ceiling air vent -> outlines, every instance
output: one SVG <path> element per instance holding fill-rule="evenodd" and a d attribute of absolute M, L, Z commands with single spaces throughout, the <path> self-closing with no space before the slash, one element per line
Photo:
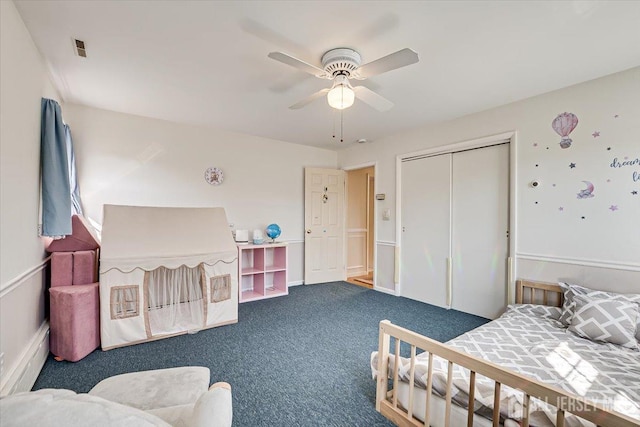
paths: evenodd
<path fill-rule="evenodd" d="M 78 40 L 79 39 L 74 39 L 74 43 L 77 55 L 85 58 L 87 57 L 86 52 L 85 45 L 84 41 Z"/>

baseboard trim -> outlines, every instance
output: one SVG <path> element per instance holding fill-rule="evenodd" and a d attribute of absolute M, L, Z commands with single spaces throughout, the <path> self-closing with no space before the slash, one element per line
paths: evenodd
<path fill-rule="evenodd" d="M 396 294 L 395 290 L 390 289 L 382 287 L 376 286 L 374 286 L 373 290 L 391 295 L 396 296 Z"/>
<path fill-rule="evenodd" d="M 594 267 L 613 269 L 617 270 L 640 271 L 640 264 L 626 263 L 621 263 L 609 261 L 562 257 L 525 253 L 517 253 L 516 255 L 517 259 L 558 263 Z"/>
<path fill-rule="evenodd" d="M 302 280 L 297 280 L 299 281 L 294 281 L 288 282 L 288 285 L 289 287 L 303 285 L 304 283 L 304 281 Z"/>
<path fill-rule="evenodd" d="M 377 245 L 386 246 L 390 246 L 394 247 L 396 246 L 396 242 L 390 241 L 377 240 L 376 243 Z"/>
<path fill-rule="evenodd" d="M 21 284 L 25 282 L 30 278 L 41 271 L 45 268 L 51 256 L 48 256 L 39 263 L 34 266 L 16 277 L 5 284 L 0 288 L 0 298 L 4 297 L 7 294 L 16 288 Z"/>
<path fill-rule="evenodd" d="M 26 349 L 21 355 L 19 364 L 9 373 L 4 377 L 6 378 L 0 386 L 0 396 L 4 396 L 20 392 L 30 391 L 34 384 L 47 359 L 49 352 L 49 324 L 46 319 L 42 324 Z"/>

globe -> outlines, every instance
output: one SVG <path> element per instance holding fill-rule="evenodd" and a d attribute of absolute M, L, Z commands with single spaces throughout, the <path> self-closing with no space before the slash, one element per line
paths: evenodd
<path fill-rule="evenodd" d="M 271 224 L 267 226 L 265 231 L 266 231 L 267 236 L 272 239 L 272 242 L 281 235 L 281 231 L 280 227 L 276 224 Z"/>

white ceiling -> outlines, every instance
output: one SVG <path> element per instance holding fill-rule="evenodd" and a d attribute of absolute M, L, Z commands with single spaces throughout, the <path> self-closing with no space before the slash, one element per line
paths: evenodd
<path fill-rule="evenodd" d="M 332 2 L 148 1 L 39 1 L 15 1 L 36 44 L 50 65 L 52 74 L 64 101 L 138 115 L 207 126 L 325 148 L 339 148 L 362 138 L 374 140 L 429 123 L 458 117 L 640 65 L 640 2 L 634 1 L 496 1 L 443 2 L 355 1 Z M 371 78 L 364 83 L 396 104 L 392 110 L 382 113 L 356 100 L 355 105 L 344 112 L 344 144 L 331 140 L 335 122 L 339 131 L 339 115 L 321 99 L 301 110 L 288 110 L 288 106 L 329 85 L 330 81 L 318 79 L 266 57 L 270 51 L 281 51 L 319 66 L 322 53 L 336 47 L 349 47 L 358 50 L 366 63 L 408 46 L 420 54 L 419 63 Z M 85 40 L 88 55 L 86 59 L 75 56 L 71 38 Z"/>

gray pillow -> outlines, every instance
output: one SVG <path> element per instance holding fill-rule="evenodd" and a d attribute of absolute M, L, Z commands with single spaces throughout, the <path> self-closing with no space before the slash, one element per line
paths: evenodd
<path fill-rule="evenodd" d="M 638 343 L 635 337 L 636 326 L 638 315 L 638 305 L 633 302 L 611 299 L 593 298 L 583 295 L 574 295 L 575 310 L 568 329 L 577 335 L 595 342 L 607 342 L 638 351 Z"/>
<path fill-rule="evenodd" d="M 563 282 L 559 283 L 564 292 L 564 302 L 562 308 L 562 313 L 559 320 L 564 325 L 568 327 L 571 323 L 575 308 L 574 296 L 578 295 L 584 295 L 590 298 L 610 299 L 620 301 L 630 302 L 640 304 L 640 294 L 622 294 L 618 293 L 595 290 L 581 286 Z M 640 315 L 637 320 L 635 332 L 635 337 L 638 342 L 640 342 Z"/>
<path fill-rule="evenodd" d="M 564 297 L 562 308 L 562 314 L 558 320 L 565 326 L 569 326 L 572 318 L 575 307 L 574 296 L 578 294 L 583 295 L 589 292 L 590 290 L 577 285 L 574 285 L 562 282 L 559 282 L 559 286 L 563 289 Z"/>

